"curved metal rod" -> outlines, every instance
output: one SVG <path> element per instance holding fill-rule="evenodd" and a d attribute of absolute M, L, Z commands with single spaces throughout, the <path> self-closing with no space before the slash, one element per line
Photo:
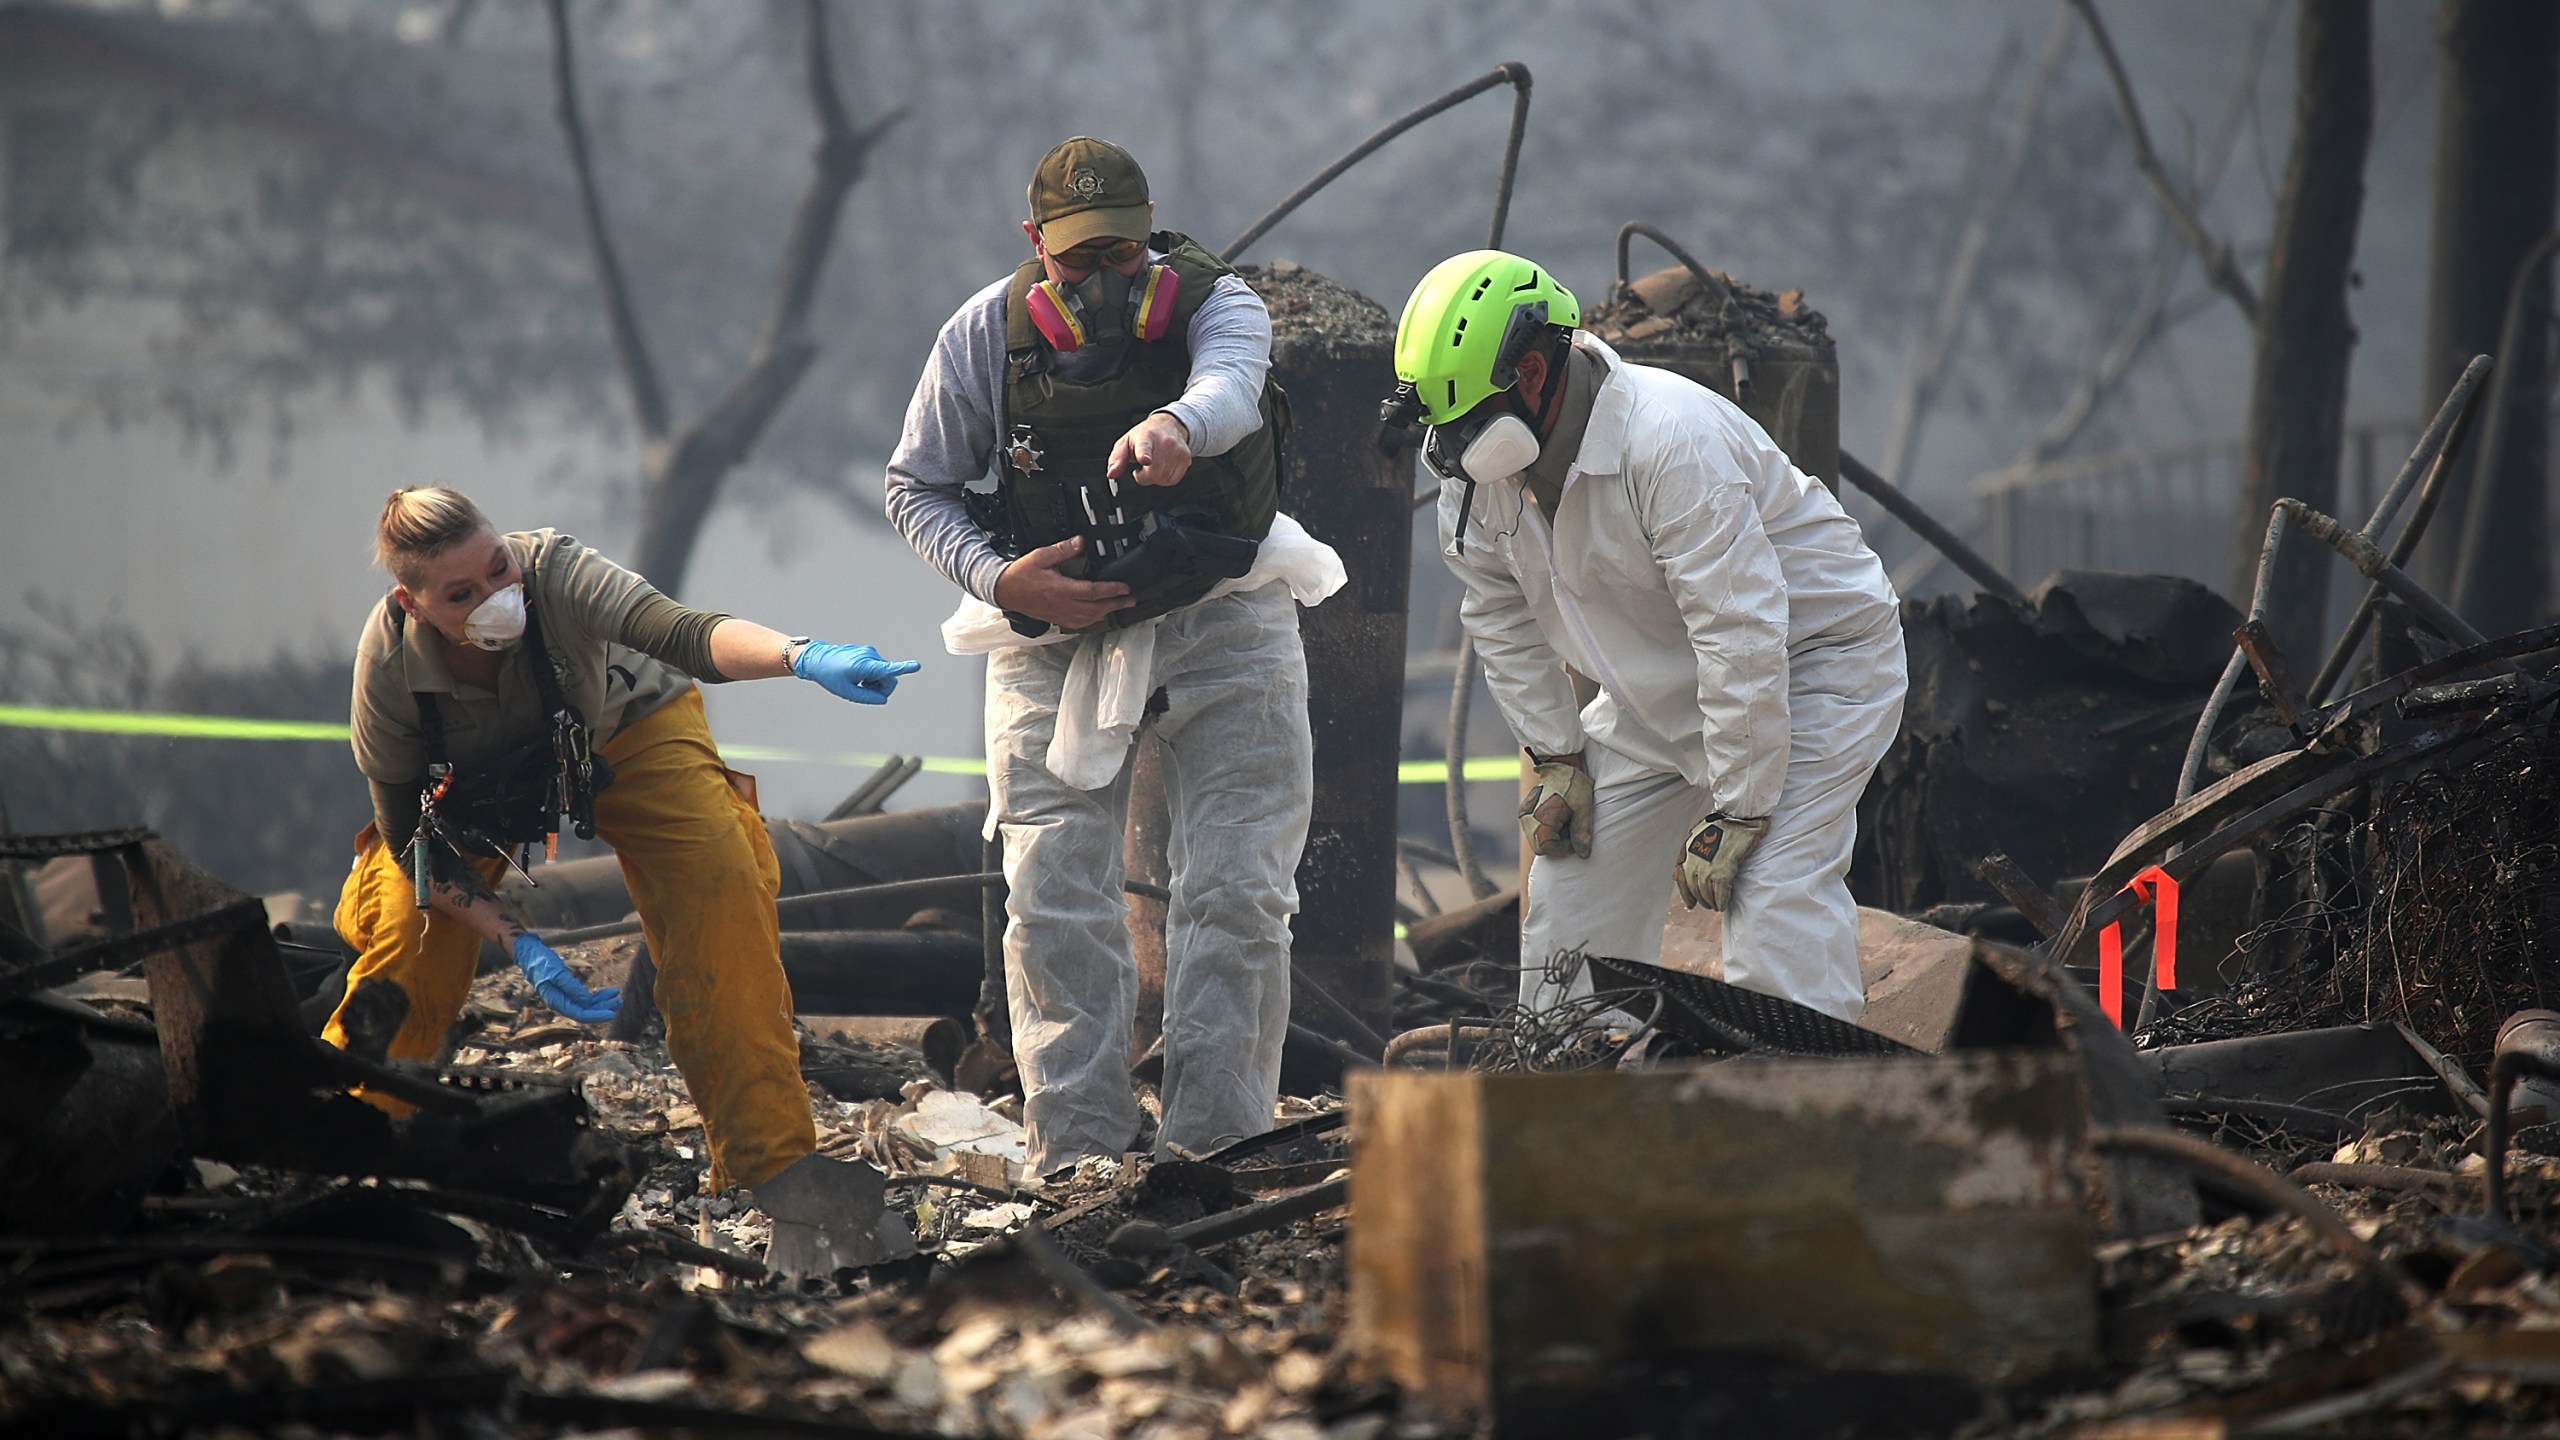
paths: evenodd
<path fill-rule="evenodd" d="M 2089 1132 L 2089 1143 L 2095 1149 L 2146 1153 L 2222 1179 L 2301 1219 L 2313 1233 L 2362 1268 L 2388 1281 L 2412 1309 L 2423 1307 L 2431 1297 L 2408 1274 L 2355 1234 L 2335 1211 L 2300 1186 L 2248 1158 L 2223 1147 L 2170 1131 L 2120 1127 L 2098 1127 Z"/>
<path fill-rule="evenodd" d="M 2185 756 L 2173 803 L 2186 801 L 2200 782 L 2210 737 L 2236 689 L 2246 665 L 2245 654 L 2237 645 L 2199 719 Z M 2263 621 L 2271 595 L 2273 575 L 2272 561 L 2283 531 L 2285 513 L 2281 502 L 2270 512 L 2255 573 L 2251 598 L 2244 621 Z"/>
<path fill-rule="evenodd" d="M 2475 470 L 2470 504 L 2456 552 L 2449 588 L 2455 608 L 2461 609 L 2477 601 L 2471 590 L 2490 532 L 2489 510 L 2498 467 L 2505 458 L 2505 430 L 2501 423 L 2512 395 L 2520 347 L 2525 295 L 2536 275 L 2560 246 L 2560 229 L 2554 229 L 2535 244 L 2512 276 L 2496 353 L 2511 360 L 2500 371 L 2486 408 L 2487 436 L 2480 466 Z"/>
<path fill-rule="evenodd" d="M 2331 543 L 2363 570 L 2363 564 L 2343 541 L 2354 541 L 2368 553 L 2405 499 L 2412 476 L 2422 469 L 2427 476 L 2410 523 L 2381 562 L 2396 579 L 2432 515 L 2453 458 L 2459 454 L 2482 379 L 2491 367 L 2490 356 L 2477 356 L 2455 383 L 2391 486 L 2361 530 Z M 2186 801 L 2200 784 L 2212 735 L 2237 688 L 2247 662 L 2236 646 L 2192 733 L 2173 800 Z M 2369 622 L 2379 596 L 2394 583 L 2369 572 L 2367 594 L 2305 694 L 2310 703 L 2319 704 L 2338 680 Z M 2271 562 L 2284 520 L 2282 504 L 2269 517 L 2247 619 L 2263 621 L 2270 598 Z"/>
<path fill-rule="evenodd" d="M 2468 436 L 2479 396 L 2478 378 L 2493 363 L 2490 356 L 2476 356 L 2448 396 L 2408 463 L 2416 465 L 2432 439 L 2436 446 L 2424 461 L 2426 476 L 2408 524 L 2393 543 L 2389 558 L 2394 565 L 2405 565 L 2428 528 Z M 2380 597 L 2379 587 L 2369 585 L 2306 695 L 2314 703 L 2322 703 L 2344 673 L 2364 635 Z M 2369 524 L 2365 533 L 2379 540 L 2381 529 Z"/>
<path fill-rule="evenodd" d="M 2495 367 L 2492 355 L 2475 355 L 2457 379 L 2362 531 L 2378 541 L 2389 527 L 2413 485 L 2448 447 L 2448 438 L 2470 409 L 2474 392 Z M 2502 372 L 2492 396 L 2503 391 L 2507 376 Z M 2490 414 L 2495 415 L 2496 403 L 2493 397 Z"/>
<path fill-rule="evenodd" d="M 1470 636 L 1462 625 L 1450 697 L 1445 761 L 1444 794 L 1454 858 L 1472 897 L 1479 900 L 1489 897 L 1496 889 L 1482 870 L 1474 848 L 1465 787 L 1466 734 L 1478 661 Z"/>
<path fill-rule="evenodd" d="M 2004 573 L 1923 508 L 1905 492 L 1845 450 L 1838 455 L 1841 478 L 1854 485 L 1937 550 L 1982 589 L 2022 608 L 2030 606 L 2027 596 Z"/>
<path fill-rule="evenodd" d="M 1513 60 L 1385 125 L 1286 197 L 1222 249 L 1218 257 L 1229 264 L 1296 209 L 1346 171 L 1402 133 L 1476 95 L 1504 84 L 1515 86 L 1515 99 L 1487 248 L 1498 248 L 1505 228 L 1519 149 L 1522 141 L 1533 81 L 1527 66 Z"/>
<path fill-rule="evenodd" d="M 1683 265 L 1721 306 L 1728 306 L 1734 301 L 1730 287 L 1660 228 L 1643 221 L 1631 220 L 1621 225 L 1615 240 L 1615 283 L 1611 292 L 1612 297 L 1622 296 L 1628 287 L 1631 238 L 1640 235 L 1653 241 Z"/>

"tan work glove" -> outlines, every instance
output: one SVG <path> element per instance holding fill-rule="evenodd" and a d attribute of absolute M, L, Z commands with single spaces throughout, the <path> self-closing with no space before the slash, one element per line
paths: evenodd
<path fill-rule="evenodd" d="M 1519 812 L 1524 846 L 1532 855 L 1558 857 L 1569 854 L 1585 859 L 1591 855 L 1594 820 L 1594 786 L 1579 754 L 1540 759 L 1532 751 L 1530 758 L 1536 762 L 1535 783 L 1523 798 Z"/>
<path fill-rule="evenodd" d="M 1751 847 L 1768 830 L 1769 820 L 1729 816 L 1719 811 L 1710 814 L 1693 829 L 1675 873 L 1676 886 L 1687 907 L 1724 911 L 1731 902 L 1734 883 Z"/>

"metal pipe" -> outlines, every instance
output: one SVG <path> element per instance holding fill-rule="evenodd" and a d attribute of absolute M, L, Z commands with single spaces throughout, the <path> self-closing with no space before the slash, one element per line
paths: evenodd
<path fill-rule="evenodd" d="M 1288 1034 L 1290 1039 L 1322 1053 L 1337 1063 L 1347 1067 L 1369 1066 L 1378 1063 L 1371 1057 L 1363 1054 L 1353 1047 L 1294 1020 L 1288 1024 Z"/>
<path fill-rule="evenodd" d="M 2499 465 L 2505 460 L 2505 410 L 2510 398 L 2518 365 L 2525 297 L 2536 274 L 2560 245 L 2560 228 L 2544 235 L 2512 275 L 2500 332 L 2498 355 L 2509 357 L 2510 363 L 2502 369 L 2487 407 L 2488 433 L 2457 548 L 2450 586 L 2457 607 L 2472 602 L 2471 584 L 2493 523 L 2487 519 Z"/>
<path fill-rule="evenodd" d="M 1232 264 L 1239 255 L 1309 199 L 1370 154 L 1408 130 L 1474 96 L 1507 83 L 1515 87 L 1514 105 L 1498 192 L 1489 248 L 1498 247 L 1505 225 L 1517 155 L 1524 129 L 1532 82 L 1528 67 L 1516 61 L 1499 64 L 1494 70 L 1399 117 L 1365 139 L 1273 207 L 1219 252 L 1219 259 Z"/>
<path fill-rule="evenodd" d="M 860 899 L 881 899 L 979 889 L 1003 883 L 1001 871 L 919 878 L 782 897 L 776 903 L 777 913 L 782 916 L 836 902 Z M 644 923 L 636 917 L 614 922 L 549 933 L 541 938 L 554 948 L 641 933 Z"/>
<path fill-rule="evenodd" d="M 1453 1053 L 1460 1043 L 1472 1046 L 1486 1039 L 1499 1037 L 1507 1033 L 1502 1027 L 1489 1024 L 1450 1023 L 1425 1026 L 1403 1032 L 1389 1042 L 1382 1059 L 1383 1065 L 1394 1066 L 1427 1049 L 1435 1050 L 1454 1069 Z"/>
<path fill-rule="evenodd" d="M 1841 475 L 1933 546 L 1983 589 L 2021 607 L 2028 603 L 2026 595 L 2004 573 L 1877 472 L 1844 450 L 1839 457 Z"/>
<path fill-rule="evenodd" d="M 2346 529 L 2340 521 L 2288 496 L 2278 501 L 2276 507 L 2312 536 L 2335 549 L 2361 573 L 2407 605 L 2438 632 L 2466 647 L 2488 643 L 2486 637 L 2407 575 L 2364 534 Z"/>
<path fill-rule="evenodd" d="M 927 877 L 780 897 L 776 902 L 777 914 L 783 916 L 841 901 L 887 899 L 913 894 L 931 894 L 973 889 L 993 889 L 1005 883 L 1001 870 L 945 876 Z M 641 920 L 634 917 L 615 922 L 550 933 L 541 938 L 556 949 L 563 946 L 637 934 L 645 928 Z M 1126 881 L 1122 887 L 1126 893 L 1165 902 L 1171 897 L 1168 890 L 1142 881 Z"/>
<path fill-rule="evenodd" d="M 2505 1161 L 2512 1125 L 2509 1108 L 2515 1084 L 2527 1072 L 2560 1079 L 2560 1012 L 2532 1008 L 2513 1015 L 2501 1026 L 2494 1047 L 2484 1148 L 2486 1163 L 2486 1212 L 2494 1221 L 2507 1219 Z"/>
<path fill-rule="evenodd" d="M 2274 558 L 2287 519 L 2334 549 L 2372 582 L 2372 590 L 2389 590 L 2447 637 L 2464 646 L 2486 644 L 2485 639 L 2399 569 L 2395 559 L 2383 555 L 2372 538 L 2399 502 L 2402 483 L 2396 479 L 2392 495 L 2387 495 L 2364 530 L 2351 532 L 2339 521 L 2289 496 L 2279 499 L 2271 511 L 2258 562 L 2247 624 L 2262 623 L 2271 597 Z M 2191 736 L 2173 803 L 2188 800 L 2200 780 L 2211 737 L 2248 661 L 2245 648 L 2237 644 Z M 2462 402 L 2454 420 L 2442 430 L 2448 441 L 2457 440 L 2470 395 L 2475 393 L 2487 357 L 2477 357 L 2446 403 Z M 2136 1012 L 2135 1029 L 2146 1028 L 2156 1018 L 2159 995 L 2157 965 L 2146 968 L 2142 998 Z M 2430 509 L 2424 495 L 2419 513 L 2412 521 L 2413 532 L 2422 525 Z M 2344 637 L 2330 664 L 2338 664 L 2349 643 Z M 2450 443 L 2436 456 L 2438 468 L 2452 452 Z M 2431 475 L 2427 494 L 2434 493 L 2436 475 Z"/>
<path fill-rule="evenodd" d="M 2348 531 L 2340 521 L 2287 496 L 2272 507 L 2259 560 L 2247 620 L 2263 621 L 2271 597 L 2272 561 L 2287 519 L 2335 550 L 2379 589 L 2402 600 L 2438 631 L 2465 647 L 2486 643 L 2485 638 L 2403 572 L 2394 558 L 2382 554 L 2369 531 Z M 2209 739 L 2246 666 L 2245 653 L 2237 646 L 2192 735 L 2175 798 L 2180 802 L 2192 795 L 2200 779 Z M 2311 692 L 2318 695 L 2353 638 L 2353 625 Z M 2431 475 L 2429 492 L 2421 495 L 2419 514 L 2412 519 L 2413 532 L 2424 520 L 2433 486 Z M 2450 451 L 2439 452 L 2438 466 Z"/>
<path fill-rule="evenodd" d="M 2474 392 L 2496 366 L 2491 355 L 2477 355 L 2466 365 L 2363 528 L 2364 534 L 2379 541 L 2420 476 L 2444 449 L 2449 434 L 2471 408 Z M 2510 371 L 2500 373 L 2493 395 L 2504 391 Z M 2490 412 L 2494 419 L 2497 404 L 2493 397 Z"/>
<path fill-rule="evenodd" d="M 1444 762 L 1444 798 L 1452 852 L 1469 891 L 1478 900 L 1493 894 L 1495 888 L 1484 873 L 1475 853 L 1465 787 L 1466 738 L 1477 664 L 1471 636 L 1462 625 L 1449 701 Z"/>
<path fill-rule="evenodd" d="M 1630 241 L 1639 235 L 1652 240 L 1679 261 L 1720 306 L 1730 306 L 1733 297 L 1730 287 L 1661 229 L 1646 222 L 1631 219 L 1620 226 L 1615 243 L 1615 264 L 1616 280 L 1612 295 L 1623 295 L 1629 283 Z"/>
<path fill-rule="evenodd" d="M 780 961 L 790 984 L 795 1008 L 814 1014 L 848 1015 L 957 1016 L 969 1014 L 978 998 L 982 977 L 982 952 L 976 936 L 945 930 L 786 932 L 780 936 Z"/>
<path fill-rule="evenodd" d="M 2411 519 L 2389 551 L 2392 564 L 2405 565 L 2427 530 L 2467 437 L 2478 391 L 2475 373 L 2491 357 L 2477 356 L 2428 429 L 2437 446 L 2425 463 L 2425 475 Z M 2306 694 L 2314 704 L 2322 703 L 2343 676 L 2369 625 L 2380 596 L 2380 587 L 2370 584 Z M 2438 433 L 2438 423 L 2445 419 L 2445 407 L 2452 407 L 2452 421 Z M 2368 530 L 2378 541 L 2380 532 L 2369 525 Z M 2419 451 L 2413 451 L 2410 463 L 2417 463 Z M 2423 436 L 2418 450 L 2424 450 L 2428 440 Z"/>
<path fill-rule="evenodd" d="M 1534 81 L 1526 67 L 1515 62 L 1507 62 L 1495 72 L 1510 71 L 1515 91 L 1486 249 L 1500 249 L 1507 226 L 1507 217 L 1513 194 L 1518 160 L 1525 136 L 1525 129 Z"/>

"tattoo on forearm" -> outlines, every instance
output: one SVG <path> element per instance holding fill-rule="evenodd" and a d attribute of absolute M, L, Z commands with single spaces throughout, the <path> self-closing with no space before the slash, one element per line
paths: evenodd
<path fill-rule="evenodd" d="M 508 944 L 527 932 L 526 928 L 476 870 L 466 865 L 457 867 L 458 872 L 439 876 L 433 883 L 433 892 L 436 898 L 465 915 L 485 909 L 495 914 L 495 923 Z"/>

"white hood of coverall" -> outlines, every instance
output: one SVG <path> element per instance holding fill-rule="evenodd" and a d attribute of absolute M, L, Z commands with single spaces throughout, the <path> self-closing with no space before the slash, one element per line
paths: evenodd
<path fill-rule="evenodd" d="M 1465 618 L 1494 693 L 1525 746 L 1541 753 L 1573 753 L 1590 739 L 1707 791 L 1721 811 L 1767 817 L 1777 805 L 1789 757 L 1789 656 L 1862 640 L 1899 623 L 1886 573 L 1833 493 L 1790 461 L 1738 407 L 1667 372 L 1625 363 L 1599 339 L 1577 332 L 1575 344 L 1608 365 L 1575 463 L 1567 470 L 1552 527 L 1516 478 L 1479 487 L 1461 555 L 1450 562 L 1466 583 Z M 1553 666 L 1551 654 L 1601 684 L 1603 694 L 1578 712 L 1568 679 Z M 1444 548 L 1457 519 L 1460 486 L 1444 486 L 1438 512 Z"/>

